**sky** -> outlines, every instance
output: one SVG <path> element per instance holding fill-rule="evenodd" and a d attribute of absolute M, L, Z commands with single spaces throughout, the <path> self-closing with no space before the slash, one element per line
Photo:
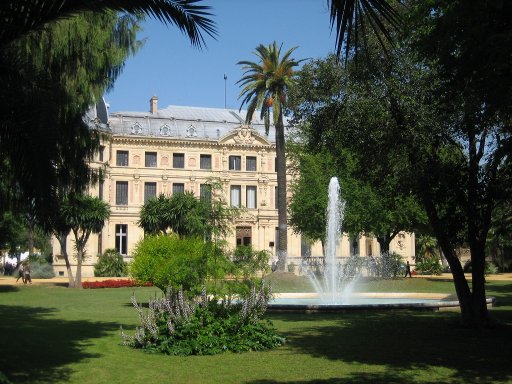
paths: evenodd
<path fill-rule="evenodd" d="M 237 62 L 242 60 L 257 61 L 257 57 L 253 53 L 259 44 L 282 43 L 283 52 L 293 47 L 297 47 L 291 57 L 295 59 L 322 58 L 335 49 L 335 35 L 331 34 L 328 4 L 328 0 L 204 0 L 203 4 L 212 6 L 213 19 L 216 23 L 218 32 L 216 40 L 205 34 L 206 48 L 200 49 L 191 46 L 190 41 L 175 27 L 165 25 L 150 19 L 142 25 L 143 29 L 138 35 L 138 39 L 145 39 L 145 44 L 136 55 L 128 59 L 122 74 L 118 78 L 113 89 L 104 97 L 112 112 L 127 111 L 149 111 L 149 98 L 155 94 L 158 98 L 158 109 L 164 108 L 169 105 L 240 109 L 239 93 L 241 89 L 236 82 L 242 77 L 243 72 Z"/>

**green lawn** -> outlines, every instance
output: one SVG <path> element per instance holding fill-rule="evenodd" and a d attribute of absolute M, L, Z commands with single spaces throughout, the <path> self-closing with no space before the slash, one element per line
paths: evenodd
<path fill-rule="evenodd" d="M 512 282 L 489 282 L 488 287 L 489 295 L 496 296 L 500 305 L 492 310 L 493 317 L 499 321 L 497 328 L 476 333 L 458 325 L 459 314 L 454 312 L 367 312 L 332 314 L 268 314 L 275 326 L 289 340 L 285 346 L 269 352 L 190 357 L 175 357 L 147 354 L 120 345 L 119 325 L 131 331 L 138 320 L 129 301 L 133 291 L 140 302 L 159 292 L 154 288 L 85 290 L 76 291 L 61 287 L 32 286 L 0 287 L 1 341 L 0 369 L 12 382 L 41 383 L 251 383 L 358 383 L 499 383 L 512 382 Z M 396 281 L 364 283 L 364 290 L 370 290 L 377 284 L 384 290 L 436 292 L 454 293 L 452 283 L 422 279 L 401 279 Z"/>

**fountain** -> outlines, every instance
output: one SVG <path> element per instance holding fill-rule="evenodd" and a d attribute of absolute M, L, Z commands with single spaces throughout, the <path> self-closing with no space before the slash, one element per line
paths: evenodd
<path fill-rule="evenodd" d="M 302 262 L 301 270 L 311 281 L 316 293 L 297 293 L 279 294 L 268 304 L 268 310 L 273 311 L 341 311 L 357 309 L 404 309 L 437 310 L 441 307 L 459 307 L 458 301 L 451 299 L 445 294 L 388 293 L 354 293 L 354 287 L 359 277 L 375 275 L 376 270 L 389 274 L 388 264 L 391 259 L 387 254 L 378 258 L 367 258 L 365 265 L 361 262 L 362 258 L 357 256 L 349 257 L 343 262 L 337 259 L 336 254 L 337 243 L 341 233 L 345 203 L 341 198 L 339 182 L 335 176 L 330 181 L 328 191 L 328 198 L 325 251 L 325 257 L 322 265 L 309 261 Z"/>

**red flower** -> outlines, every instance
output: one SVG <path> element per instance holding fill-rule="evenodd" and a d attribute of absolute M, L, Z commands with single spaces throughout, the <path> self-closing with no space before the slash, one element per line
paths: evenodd
<path fill-rule="evenodd" d="M 91 289 L 104 288 L 114 288 L 129 287 L 133 287 L 152 286 L 152 284 L 148 282 L 140 282 L 130 279 L 121 279 L 115 280 L 110 280 L 99 281 L 89 282 L 83 282 L 82 285 L 83 288 Z"/>

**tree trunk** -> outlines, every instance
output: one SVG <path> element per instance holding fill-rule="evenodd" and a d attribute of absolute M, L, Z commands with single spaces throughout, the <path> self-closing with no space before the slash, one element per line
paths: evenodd
<path fill-rule="evenodd" d="M 276 131 L 276 153 L 278 200 L 278 236 L 279 240 L 277 252 L 278 255 L 277 270 L 283 272 L 285 269 L 287 261 L 287 196 L 286 173 L 286 160 L 285 149 L 284 126 L 282 118 L 282 114 L 280 114 L 277 124 L 275 125 Z"/>
<path fill-rule="evenodd" d="M 379 244 L 380 248 L 380 253 L 382 254 L 389 253 L 390 245 L 390 241 L 388 237 L 377 237 L 377 240 Z"/>
<path fill-rule="evenodd" d="M 472 301 L 471 305 L 473 326 L 480 328 L 487 326 L 489 323 L 489 315 L 486 302 L 485 275 L 485 245 L 477 241 L 470 245 L 472 272 Z"/>
<path fill-rule="evenodd" d="M 82 247 L 77 247 L 77 262 L 75 279 L 75 283 L 74 288 L 78 289 L 82 289 L 81 273 L 81 269 L 84 253 L 84 249 L 80 248 Z"/>
<path fill-rule="evenodd" d="M 58 236 L 58 240 L 60 244 L 61 252 L 61 254 L 64 258 L 66 266 L 67 273 L 69 281 L 68 287 L 72 289 L 75 285 L 75 282 L 73 277 L 73 273 L 70 265 L 69 258 L 67 252 L 67 233 L 66 235 L 62 235 Z"/>

